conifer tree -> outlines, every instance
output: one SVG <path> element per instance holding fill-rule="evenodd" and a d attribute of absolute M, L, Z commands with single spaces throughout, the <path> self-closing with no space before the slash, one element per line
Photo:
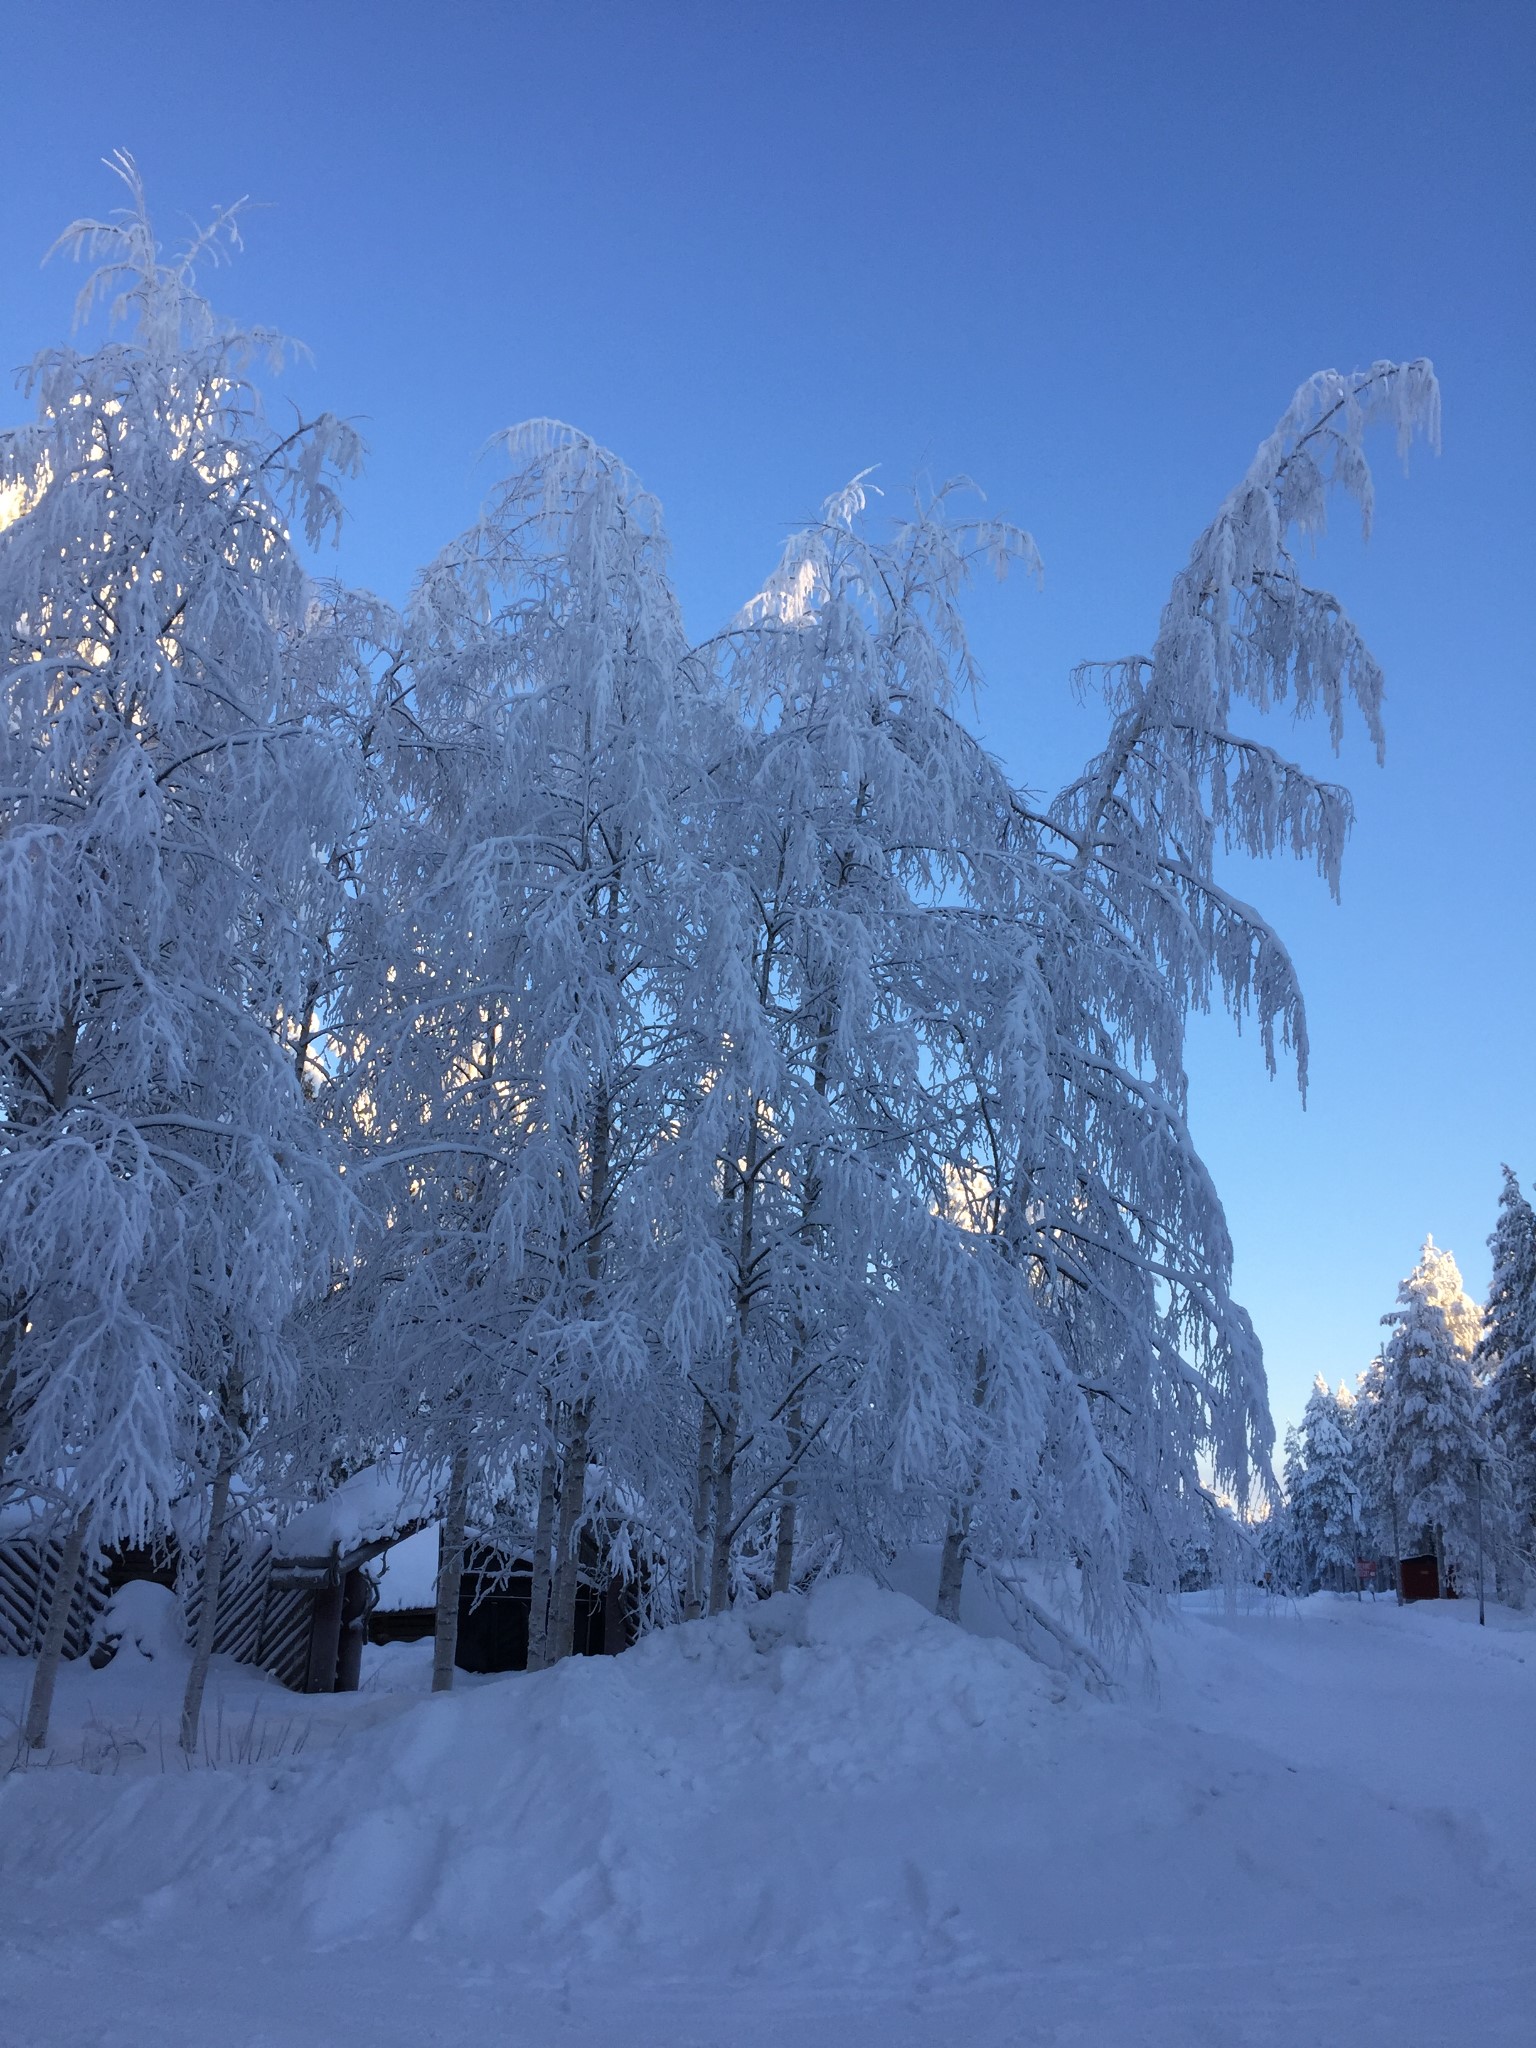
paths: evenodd
<path fill-rule="evenodd" d="M 1264 1532 L 1265 1557 L 1281 1589 L 1292 1594 L 1311 1591 L 1314 1577 L 1303 1517 L 1303 1494 L 1305 1486 L 1305 1457 L 1300 1428 L 1291 1423 L 1285 1431 L 1282 1468 L 1282 1498 L 1275 1503 Z"/>
<path fill-rule="evenodd" d="M 1536 1217 L 1512 1170 L 1505 1165 L 1497 1222 L 1489 1241 L 1494 1270 L 1472 1367 L 1481 1381 L 1481 1425 L 1497 1452 L 1499 1492 L 1509 1500 L 1514 1548 L 1524 1561 L 1536 1555 Z"/>
<path fill-rule="evenodd" d="M 1355 1470 L 1355 1444 L 1351 1425 L 1353 1401 L 1344 1387 L 1334 1394 L 1319 1374 L 1305 1410 L 1302 1427 L 1305 1455 L 1296 1496 L 1297 1511 L 1317 1577 L 1344 1590 L 1352 1577 L 1361 1539 L 1361 1494 Z"/>
<path fill-rule="evenodd" d="M 1391 1329 L 1383 1351 L 1378 1408 L 1372 1424 L 1379 1433 L 1381 1467 L 1395 1503 L 1401 1543 L 1423 1542 L 1433 1549 L 1442 1570 L 1467 1570 L 1476 1556 L 1475 1506 L 1476 1460 L 1487 1457 L 1487 1441 L 1479 1425 L 1471 1359 L 1474 1319 L 1454 1258 L 1427 1238 L 1416 1266 L 1398 1287 L 1399 1306 L 1382 1319 Z"/>

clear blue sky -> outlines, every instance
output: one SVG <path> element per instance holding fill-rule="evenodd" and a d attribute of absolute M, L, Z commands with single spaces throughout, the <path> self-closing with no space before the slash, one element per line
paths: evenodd
<path fill-rule="evenodd" d="M 1147 646 L 1171 574 L 1299 380 L 1316 368 L 1427 353 L 1445 384 L 1445 452 L 1404 481 L 1382 447 L 1377 537 L 1331 536 L 1319 570 L 1363 624 L 1389 675 L 1387 769 L 1352 742 L 1342 765 L 1360 808 L 1339 909 L 1311 876 L 1273 867 L 1241 881 L 1290 939 L 1310 1002 L 1314 1077 L 1308 1110 L 1224 1024 L 1197 1032 L 1193 1117 L 1228 1204 L 1241 1290 L 1265 1343 L 1278 1422 L 1298 1414 L 1313 1372 L 1354 1377 L 1426 1230 L 1454 1249 L 1481 1294 L 1501 1158 L 1536 1176 L 1532 779 L 1533 165 L 1536 10 L 1526 4 L 1091 4 L 710 4 L 291 4 L 260 7 L 10 0 L 0 34 L 9 91 L 0 215 L 0 360 L 15 365 L 66 329 L 75 277 L 36 260 L 68 217 L 116 203 L 98 158 L 119 145 L 139 155 L 163 229 L 243 192 L 260 202 L 240 265 L 212 282 L 221 305 L 304 338 L 317 361 L 289 381 L 296 399 L 361 416 L 373 450 L 338 566 L 389 595 L 474 512 L 487 436 L 531 413 L 570 418 L 623 453 L 666 504 L 689 622 L 702 635 L 757 584 L 785 531 L 856 470 L 877 462 L 886 485 L 965 470 L 1038 537 L 1048 582 L 977 597 L 986 735 L 1024 782 L 1054 789 L 1095 741 L 1102 718 L 1071 700 L 1070 664 Z M 1322 735 L 1274 731 L 1320 765 Z"/>

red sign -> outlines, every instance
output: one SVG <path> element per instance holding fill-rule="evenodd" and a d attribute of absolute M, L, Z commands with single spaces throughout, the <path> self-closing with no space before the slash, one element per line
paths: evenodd
<path fill-rule="evenodd" d="M 1357 1577 L 1362 1582 L 1373 1581 L 1377 1575 L 1378 1566 L 1376 1560 L 1365 1560 L 1357 1559 L 1356 1566 Z"/>

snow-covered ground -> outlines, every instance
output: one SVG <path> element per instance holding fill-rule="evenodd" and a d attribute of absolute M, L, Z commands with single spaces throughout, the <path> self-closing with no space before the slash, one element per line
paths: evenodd
<path fill-rule="evenodd" d="M 425 1697 L 430 1644 L 372 1652 L 363 1693 L 303 1700 L 227 1666 L 211 1687 L 209 1758 L 189 1771 L 175 1754 L 175 1659 L 67 1667 L 59 1683 L 59 1759 L 0 1780 L 0 2043 L 16 2048 L 428 2048 L 428 2044 L 690 2048 L 1034 2044 L 1286 2044 L 1528 2044 L 1536 2031 L 1536 1620 L 1462 1601 L 1408 1609 L 1325 1596 L 1236 1614 L 1201 1598 L 1157 1634 L 1157 1679 L 1095 1699 L 1000 1641 L 959 1633 L 897 1593 L 849 1579 L 736 1616 L 676 1629 L 617 1659 L 576 1660 L 549 1674 L 471 1681 L 449 1699 Z M 16 1713 L 28 1666 L 0 1662 L 0 1713 Z"/>

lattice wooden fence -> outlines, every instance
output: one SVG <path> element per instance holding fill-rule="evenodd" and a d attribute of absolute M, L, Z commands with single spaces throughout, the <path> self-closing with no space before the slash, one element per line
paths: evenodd
<path fill-rule="evenodd" d="M 227 1562 L 221 1587 L 214 1641 L 215 1652 L 269 1670 L 285 1684 L 296 1689 L 304 1683 L 315 1597 L 311 1588 L 273 1585 L 271 1548 L 264 1544 L 239 1549 Z M 189 1641 L 201 1610 L 201 1560 L 192 1558 L 188 1572 L 189 1590 L 184 1603 Z"/>
<path fill-rule="evenodd" d="M 25 1536 L 0 1542 L 0 1654 L 33 1655 L 40 1649 L 64 1547 L 64 1538 Z M 106 1576 L 100 1556 L 89 1556 L 83 1561 L 75 1590 L 63 1654 L 70 1658 L 82 1655 L 89 1646 L 94 1623 L 106 1600 Z"/>
<path fill-rule="evenodd" d="M 272 1558 L 265 1544 L 239 1548 L 226 1564 L 214 1642 L 214 1651 L 269 1670 L 285 1684 L 296 1689 L 304 1684 L 315 1596 L 309 1587 L 271 1585 Z M 33 1655 L 39 1649 L 62 1553 L 62 1540 L 19 1537 L 0 1543 L 0 1654 Z M 104 1560 L 97 1554 L 83 1563 L 71 1610 L 63 1655 L 71 1659 L 86 1653 L 108 1594 Z M 189 1641 L 201 1607 L 201 1560 L 188 1556 L 182 1574 L 189 1589 L 183 1604 Z"/>

